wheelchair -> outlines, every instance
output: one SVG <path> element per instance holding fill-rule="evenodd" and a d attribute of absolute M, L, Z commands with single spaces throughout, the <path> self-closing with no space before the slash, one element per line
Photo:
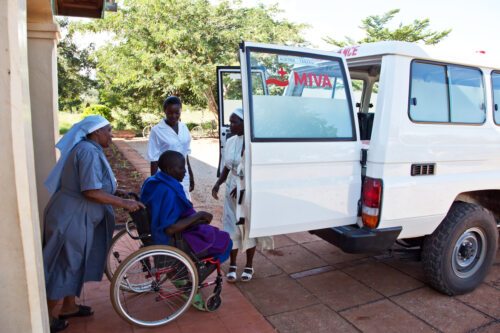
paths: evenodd
<path fill-rule="evenodd" d="M 213 291 L 205 301 L 205 311 L 215 311 L 221 306 L 222 277 L 219 260 L 212 257 L 196 257 L 180 234 L 176 234 L 172 237 L 174 246 L 160 245 L 152 245 L 149 215 L 146 209 L 130 213 L 132 220 L 126 223 L 125 231 L 118 238 L 115 235 L 115 240 L 125 241 L 124 233 L 137 243 L 131 245 L 139 248 L 122 260 L 124 254 L 112 248 L 108 256 L 108 260 L 121 256 L 120 261 L 116 260 L 108 268 L 109 262 L 106 269 L 111 268 L 108 273 L 112 274 L 110 293 L 111 302 L 115 310 L 123 319 L 132 324 L 142 327 L 155 327 L 167 324 L 180 316 L 189 309 L 199 289 L 214 286 Z M 214 281 L 204 282 L 215 270 L 217 273 Z M 118 264 L 114 272 L 112 270 L 115 264 Z"/>

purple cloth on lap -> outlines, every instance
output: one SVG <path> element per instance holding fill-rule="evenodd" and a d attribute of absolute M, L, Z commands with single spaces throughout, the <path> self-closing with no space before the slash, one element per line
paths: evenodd
<path fill-rule="evenodd" d="M 199 224 L 182 232 L 183 238 L 188 244 L 196 255 L 201 254 L 208 256 L 216 255 L 224 253 L 228 246 L 230 238 L 228 233 L 220 230 L 216 227 L 206 224 Z"/>

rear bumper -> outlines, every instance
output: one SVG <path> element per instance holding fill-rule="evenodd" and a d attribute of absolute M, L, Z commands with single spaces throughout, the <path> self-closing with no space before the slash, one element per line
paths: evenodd
<path fill-rule="evenodd" d="M 388 249 L 393 245 L 401 231 L 403 227 L 396 227 L 380 229 L 373 229 L 361 228 L 355 224 L 346 226 L 309 231 L 314 234 L 340 248 L 345 252 L 350 253 L 366 253 L 383 251 Z"/>

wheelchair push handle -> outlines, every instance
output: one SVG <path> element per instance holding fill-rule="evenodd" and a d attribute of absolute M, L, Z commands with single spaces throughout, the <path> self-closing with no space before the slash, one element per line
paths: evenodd
<path fill-rule="evenodd" d="M 150 223 L 148 214 L 146 208 L 142 208 L 136 211 L 130 212 L 128 213 L 132 219 L 125 223 L 125 227 L 127 232 L 131 238 L 137 240 L 139 239 L 144 240 L 150 238 L 151 236 L 149 223 Z M 135 200 L 136 201 L 140 202 L 140 198 L 138 194 L 134 192 L 127 192 L 126 196 Z M 138 236 L 133 235 L 138 233 Z"/>
<path fill-rule="evenodd" d="M 132 220 L 125 222 L 125 227 L 128 234 L 132 239 L 137 240 L 141 238 L 142 237 L 134 236 L 132 230 L 133 229 L 135 229 L 135 224 L 133 220 Z"/>

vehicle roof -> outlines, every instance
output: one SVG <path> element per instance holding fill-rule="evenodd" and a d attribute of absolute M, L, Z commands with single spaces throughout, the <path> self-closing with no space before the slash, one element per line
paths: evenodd
<path fill-rule="evenodd" d="M 368 43 L 355 46 L 347 46 L 340 49 L 336 52 L 343 54 L 347 60 L 384 55 L 398 55 L 427 60 L 442 62 L 447 62 L 478 67 L 483 67 L 500 69 L 500 56 L 494 57 L 494 55 L 481 50 L 469 50 L 465 49 L 460 53 L 450 52 L 449 49 L 439 45 L 435 46 L 423 45 L 415 43 L 396 41 L 381 41 L 383 42 Z"/>

